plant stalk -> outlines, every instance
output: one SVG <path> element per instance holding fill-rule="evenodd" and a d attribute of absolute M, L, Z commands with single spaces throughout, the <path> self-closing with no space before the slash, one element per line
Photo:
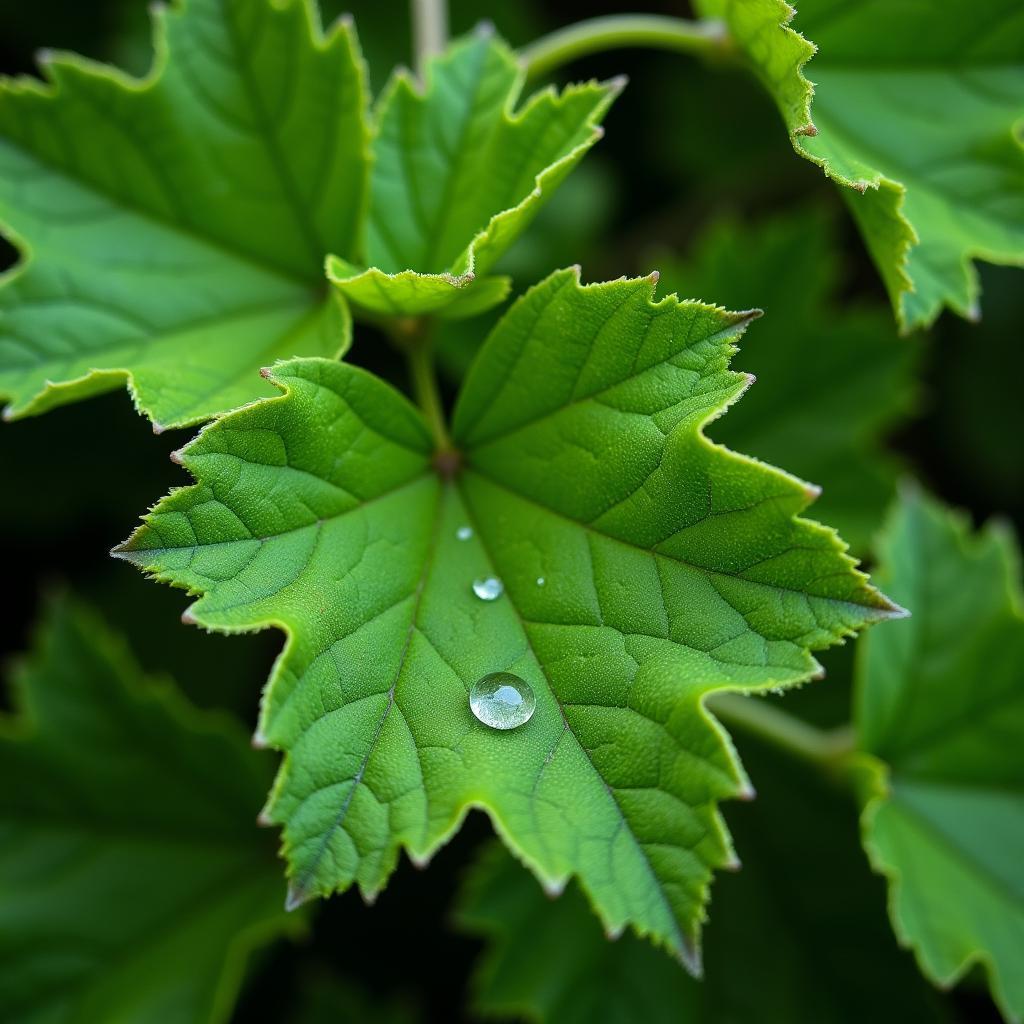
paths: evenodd
<path fill-rule="evenodd" d="M 732 40 L 723 21 L 715 19 L 697 21 L 659 15 L 624 14 L 598 17 L 582 21 L 555 31 L 522 49 L 519 56 L 526 66 L 528 79 L 543 77 L 564 64 L 593 53 L 628 47 L 645 47 L 706 56 L 721 56 L 732 52 Z"/>
<path fill-rule="evenodd" d="M 425 82 L 427 65 L 430 59 L 442 53 L 447 45 L 448 37 L 448 19 L 447 0 L 411 0 L 411 11 L 413 30 L 413 44 L 416 73 L 421 82 Z"/>
<path fill-rule="evenodd" d="M 418 330 L 404 337 L 400 346 L 405 353 L 415 401 L 427 422 L 438 453 L 446 453 L 454 450 L 448 431 L 445 414 L 434 366 L 432 341 L 427 323 L 421 321 Z"/>
<path fill-rule="evenodd" d="M 782 710 L 760 697 L 735 694 L 720 694 L 710 699 L 708 705 L 713 714 L 727 724 L 764 739 L 776 747 L 799 759 L 830 770 L 838 769 L 855 748 L 852 729 L 848 725 L 829 730 L 820 729 Z"/>

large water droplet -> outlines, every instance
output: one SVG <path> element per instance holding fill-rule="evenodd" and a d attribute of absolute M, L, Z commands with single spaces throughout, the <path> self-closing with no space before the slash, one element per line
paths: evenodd
<path fill-rule="evenodd" d="M 502 582 L 498 577 L 491 575 L 474 580 L 472 586 L 473 591 L 478 598 L 485 601 L 492 601 L 501 596 L 504 590 L 504 586 Z"/>
<path fill-rule="evenodd" d="M 544 586 L 546 582 L 545 578 L 542 576 L 536 577 L 536 586 Z"/>
<path fill-rule="evenodd" d="M 516 728 L 529 720 L 535 711 L 536 703 L 532 688 L 525 680 L 509 672 L 496 672 L 485 675 L 472 686 L 469 699 L 472 712 L 482 723 L 496 729 L 505 730 Z"/>
<path fill-rule="evenodd" d="M 467 525 L 462 525 L 456 531 L 456 538 L 461 541 L 465 541 L 471 539 L 473 535 L 473 531 L 471 527 Z"/>

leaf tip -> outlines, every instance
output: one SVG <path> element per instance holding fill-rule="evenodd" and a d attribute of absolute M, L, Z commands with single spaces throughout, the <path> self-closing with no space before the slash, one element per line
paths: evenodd
<path fill-rule="evenodd" d="M 259 369 L 259 374 L 263 379 L 267 380 L 271 380 L 273 375 L 273 371 L 271 367 L 264 366 Z"/>
<path fill-rule="evenodd" d="M 496 31 L 494 23 L 489 19 L 483 19 L 476 24 L 474 31 L 474 36 L 480 40 L 487 41 L 495 37 Z"/>
<path fill-rule="evenodd" d="M 259 828 L 267 828 L 273 826 L 273 820 L 268 813 L 266 809 L 262 809 L 256 817 L 256 823 Z"/>
<path fill-rule="evenodd" d="M 652 270 L 647 276 L 647 280 L 651 281 L 651 284 L 656 286 L 660 280 L 660 271 L 656 270 Z"/>
<path fill-rule="evenodd" d="M 736 798 L 744 802 L 751 802 L 755 800 L 757 796 L 756 790 L 748 780 L 744 780 L 736 794 Z"/>
<path fill-rule="evenodd" d="M 608 941 L 613 942 L 621 938 L 625 929 L 625 925 L 620 923 L 616 925 L 609 925 L 605 926 L 604 931 L 605 936 Z"/>
<path fill-rule="evenodd" d="M 912 612 L 908 609 L 896 603 L 884 595 L 880 595 L 882 600 L 881 609 L 883 618 L 894 620 L 904 619 L 912 617 Z"/>
<path fill-rule="evenodd" d="M 629 77 L 625 74 L 620 74 L 608 80 L 607 85 L 608 89 L 616 96 L 623 91 L 629 82 Z"/>
<path fill-rule="evenodd" d="M 197 625 L 198 621 L 192 611 L 192 607 L 190 606 L 183 611 L 181 615 L 181 622 L 186 625 Z"/>
<path fill-rule="evenodd" d="M 258 750 L 268 749 L 269 745 L 269 739 L 258 727 L 251 736 L 250 743 L 252 748 Z"/>
<path fill-rule="evenodd" d="M 410 850 L 407 851 L 410 862 L 418 870 L 424 870 L 428 868 L 433 856 L 429 854 L 418 854 Z"/>
<path fill-rule="evenodd" d="M 742 864 L 735 852 L 731 852 L 727 860 L 723 862 L 721 866 L 722 870 L 728 871 L 733 873 L 738 872 L 742 869 Z"/>
<path fill-rule="evenodd" d="M 309 893 L 302 888 L 296 885 L 289 885 L 284 904 L 284 908 L 286 912 L 292 912 L 296 910 L 311 898 Z"/>
<path fill-rule="evenodd" d="M 684 937 L 680 946 L 675 952 L 676 958 L 693 978 L 700 980 L 703 976 L 703 966 L 700 948 L 695 940 L 689 937 Z"/>
<path fill-rule="evenodd" d="M 550 899 L 557 899 L 564 893 L 567 883 L 567 878 L 560 879 L 541 879 L 541 886 L 546 896 Z"/>
<path fill-rule="evenodd" d="M 171 462 L 182 467 L 184 465 L 183 458 L 183 449 L 175 449 L 169 453 L 169 458 Z"/>
<path fill-rule="evenodd" d="M 152 421 L 152 430 L 153 434 L 158 436 L 162 434 L 165 430 L 165 426 L 156 421 Z"/>

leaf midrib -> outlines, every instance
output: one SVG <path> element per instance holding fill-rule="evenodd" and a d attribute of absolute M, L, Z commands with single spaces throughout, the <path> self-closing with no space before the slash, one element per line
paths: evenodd
<path fill-rule="evenodd" d="M 74 171 L 50 158 L 43 156 L 20 140 L 16 141 L 5 134 L 0 136 L 0 143 L 6 143 L 23 154 L 27 154 L 33 162 L 43 167 L 50 173 L 103 199 L 113 207 L 127 212 L 168 232 L 186 239 L 194 244 L 198 242 L 235 264 L 275 276 L 285 281 L 298 284 L 308 289 L 313 282 L 311 278 L 231 244 L 212 234 L 202 231 L 193 221 L 185 225 L 114 192 L 91 178 L 77 175 Z M 0 96 L 11 91 L 6 82 L 0 81 Z M 45 97 L 52 103 L 58 102 L 56 95 L 50 88 Z M 22 252 L 30 258 L 34 247 L 26 242 Z M 326 256 L 327 250 L 323 249 L 317 256 Z M 30 265 L 31 260 L 25 259 L 26 265 Z"/>
<path fill-rule="evenodd" d="M 1000 900 L 1023 911 L 1024 905 L 1020 895 L 1007 886 L 1005 881 L 992 873 L 949 834 L 921 812 L 899 798 L 898 789 L 894 789 L 894 794 L 884 799 L 882 806 L 887 804 L 912 820 L 917 829 L 932 837 L 936 844 L 947 850 L 954 860 L 962 864 L 970 875 L 974 877 L 986 888 L 995 892 Z M 906 885 L 904 873 L 899 871 L 901 881 Z"/>
<path fill-rule="evenodd" d="M 441 519 L 441 507 L 445 492 L 443 486 L 439 486 L 434 508 L 434 517 L 427 549 L 427 555 L 413 597 L 413 604 L 406 636 L 398 663 L 386 697 L 386 706 L 369 745 L 333 823 L 325 832 L 309 864 L 296 884 L 299 895 L 305 894 L 314 877 L 331 839 L 344 822 L 355 795 L 382 734 L 385 723 L 395 703 L 395 692 L 406 664 L 413 637 L 417 630 L 417 622 L 423 596 L 436 560 Z M 430 474 L 424 473 L 408 483 L 418 482 Z"/>
<path fill-rule="evenodd" d="M 563 704 L 548 676 L 543 662 L 534 649 L 526 623 L 516 604 L 509 594 L 508 604 L 516 618 L 530 654 L 542 672 L 549 691 L 559 711 L 564 729 L 552 750 L 556 749 L 562 735 L 566 732 L 570 734 L 609 796 L 621 821 L 639 853 L 653 883 L 653 887 L 659 898 L 671 924 L 673 945 L 678 953 L 688 955 L 692 953 L 692 946 L 683 933 L 673 908 L 664 890 L 643 843 L 638 838 L 614 791 L 595 764 L 589 752 L 577 736 L 566 716 Z M 474 532 L 484 550 L 489 564 L 497 571 L 497 563 L 487 546 L 485 535 L 473 513 L 472 505 L 460 487 L 458 493 L 459 502 L 474 527 Z M 539 770 L 534 783 L 535 787 L 550 761 L 546 760 Z"/>
<path fill-rule="evenodd" d="M 808 600 L 813 599 L 827 601 L 833 604 L 861 609 L 866 608 L 875 609 L 880 613 L 885 613 L 886 609 L 873 605 L 861 605 L 843 598 L 822 597 L 768 582 L 748 579 L 740 573 L 733 573 L 688 562 L 675 556 L 639 545 L 632 541 L 603 532 L 591 524 L 585 523 L 549 507 L 533 497 L 523 494 L 482 470 L 478 465 L 473 464 L 468 468 L 483 478 L 491 485 L 499 488 L 542 511 L 602 538 L 622 544 L 640 553 L 664 560 L 702 574 L 742 581 L 756 587 L 762 587 L 782 593 L 794 594 Z M 747 509 L 734 509 L 727 512 L 739 512 Z"/>

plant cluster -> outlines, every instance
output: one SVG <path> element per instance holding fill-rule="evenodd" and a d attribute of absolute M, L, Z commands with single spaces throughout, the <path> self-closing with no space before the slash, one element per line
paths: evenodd
<path fill-rule="evenodd" d="M 440 0 L 413 0 L 416 70 L 397 69 L 374 97 L 353 18 L 323 26 L 312 0 L 183 0 L 154 12 L 155 61 L 143 78 L 63 52 L 40 55 L 42 74 L 0 84 L 0 221 L 20 256 L 0 286 L 0 392 L 10 421 L 125 387 L 155 433 L 199 426 L 172 455 L 181 479 L 111 554 L 190 595 L 181 620 L 217 634 L 277 630 L 285 640 L 264 688 L 250 748 L 236 715 L 196 707 L 170 682 L 152 679 L 85 601 L 55 600 L 11 683 L 14 707 L 0 737 L 0 1016 L 11 1021 L 218 1021 L 231 1017 L 251 952 L 313 927 L 319 899 L 354 887 L 372 903 L 406 856 L 424 868 L 477 808 L 500 837 L 477 857 L 457 901 L 458 927 L 487 941 L 473 1002 L 479 1013 L 555 1021 L 947 1020 L 962 1011 L 927 985 L 987 988 L 1005 1021 L 1024 1020 L 1024 638 L 1017 544 L 1002 522 L 977 530 L 914 480 L 883 439 L 920 401 L 921 337 L 942 312 L 980 317 L 979 261 L 1024 265 L 1024 21 L 1018 0 L 870 1 L 696 0 L 698 20 L 632 14 L 587 19 L 513 50 L 487 22 L 450 43 Z M 757 79 L 777 107 L 794 151 L 834 182 L 851 219 L 844 246 L 835 218 L 812 206 L 756 224 L 723 217 L 657 272 L 602 281 L 559 260 L 545 205 L 600 140 L 625 78 L 542 86 L 572 61 L 627 46 L 683 52 Z M 419 1010 L 330 977 L 312 983 L 293 1019 L 415 1020 Z M 866 630 L 833 714 L 808 703 L 824 673 L 817 656 Z M 842 256 L 860 237 L 892 306 L 847 300 Z M 61 501 L 61 483 L 8 480 L 32 502 Z M 518 280 L 516 256 L 539 214 L 534 270 Z M 188 667 L 215 693 L 219 666 L 202 660 Z M 890 935 L 867 863 L 888 885 Z M 756 990 L 736 978 L 766 959 Z"/>

